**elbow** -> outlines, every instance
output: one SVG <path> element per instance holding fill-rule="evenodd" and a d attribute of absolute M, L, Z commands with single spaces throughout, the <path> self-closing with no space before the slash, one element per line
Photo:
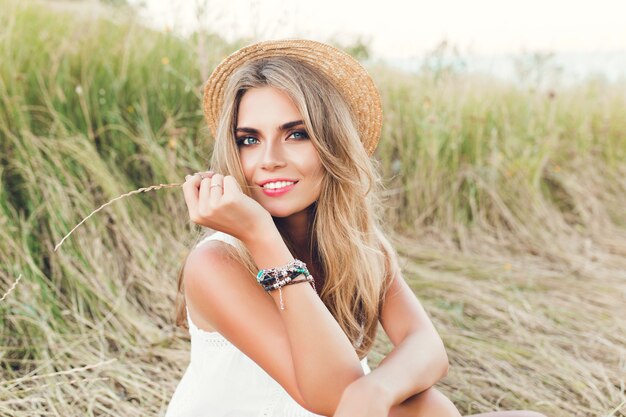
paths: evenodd
<path fill-rule="evenodd" d="M 334 415 L 334 411 L 336 410 L 336 407 L 323 406 L 321 407 L 310 407 L 306 410 L 316 415 L 323 416 L 327 416 L 329 417 Z"/>
<path fill-rule="evenodd" d="M 445 378 L 448 375 L 449 371 L 449 364 L 447 360 L 444 364 L 442 376 L 441 378 Z"/>
<path fill-rule="evenodd" d="M 449 360 L 445 346 L 443 340 L 437 334 L 437 341 L 435 350 L 438 352 L 438 358 L 437 362 L 441 365 L 438 366 L 441 371 L 440 376 L 438 380 L 443 378 L 447 376 L 449 371 Z"/>
<path fill-rule="evenodd" d="M 351 376 L 331 384 L 323 384 L 324 392 L 316 395 L 307 396 L 307 410 L 315 414 L 323 416 L 330 416 L 334 415 L 344 393 L 350 386 L 354 382 L 365 375 L 361 367 L 359 367 L 358 372 Z M 314 398 L 314 402 L 310 400 Z"/>
<path fill-rule="evenodd" d="M 332 396 L 324 398 L 318 398 L 312 402 L 311 401 L 307 402 L 308 407 L 306 407 L 307 411 L 308 411 L 316 415 L 325 416 L 333 416 L 339 404 L 341 397 L 341 395 L 338 396 L 334 394 Z"/>
<path fill-rule="evenodd" d="M 339 400 L 333 396 L 332 398 L 318 398 L 314 401 L 308 401 L 307 403 L 308 407 L 306 407 L 307 411 L 316 415 L 325 416 L 333 416 L 335 411 L 339 404 Z"/>
<path fill-rule="evenodd" d="M 445 347 L 443 347 L 442 351 L 442 374 L 441 378 L 443 378 L 447 376 L 449 371 L 449 361 L 447 353 L 445 349 Z"/>

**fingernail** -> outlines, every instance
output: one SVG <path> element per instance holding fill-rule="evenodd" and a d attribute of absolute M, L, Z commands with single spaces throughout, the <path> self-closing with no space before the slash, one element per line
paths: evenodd
<path fill-rule="evenodd" d="M 188 180 L 191 176 L 190 175 L 186 175 L 185 178 L 185 180 Z"/>

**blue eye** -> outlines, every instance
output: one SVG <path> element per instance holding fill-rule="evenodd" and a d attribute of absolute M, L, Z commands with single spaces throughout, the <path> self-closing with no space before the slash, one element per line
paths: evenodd
<path fill-rule="evenodd" d="M 250 139 L 253 141 L 258 141 L 258 139 L 252 136 L 242 136 L 236 139 L 236 145 L 239 146 L 249 146 L 253 144 L 255 143 L 247 140 Z M 290 138 L 294 135 L 300 135 L 300 137 L 295 137 L 295 139 L 300 140 L 308 139 L 309 137 L 306 131 L 295 131 L 291 133 Z"/>
<path fill-rule="evenodd" d="M 243 137 L 237 138 L 236 142 L 237 146 L 241 146 L 242 144 L 246 146 L 250 144 L 245 141 L 248 139 L 250 139 L 257 140 L 257 139 L 251 136 L 245 136 Z"/>
<path fill-rule="evenodd" d="M 302 135 L 303 140 L 304 138 L 308 138 L 308 134 L 304 131 L 295 131 L 291 134 L 293 135 L 297 134 Z"/>

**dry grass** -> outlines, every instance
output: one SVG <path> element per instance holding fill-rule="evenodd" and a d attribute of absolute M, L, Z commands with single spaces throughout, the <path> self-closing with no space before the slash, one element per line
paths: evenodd
<path fill-rule="evenodd" d="M 397 241 L 403 255 L 405 276 L 431 316 L 447 347 L 451 365 L 450 374 L 439 384 L 464 414 L 503 409 L 532 409 L 541 411 L 550 416 L 594 416 L 625 415 L 615 410 L 625 401 L 626 374 L 626 264 L 624 239 L 620 249 L 598 242 L 580 239 L 581 249 L 552 258 L 543 254 L 516 253 L 501 249 L 504 245 L 484 236 L 471 234 L 472 249 L 458 250 L 453 242 L 433 232 L 416 239 L 402 238 Z M 388 351 L 386 337 L 382 333 L 375 357 L 377 363 Z"/>
<path fill-rule="evenodd" d="M 0 416 L 162 415 L 188 361 L 188 335 L 173 326 L 173 304 L 178 268 L 200 230 L 190 224 L 181 189 L 153 189 L 110 204 L 86 221 L 55 251 L 63 236 L 96 208 L 126 192 L 155 184 L 179 184 L 187 173 L 205 170 L 212 143 L 201 120 L 199 55 L 210 56 L 207 66 L 237 45 L 227 45 L 214 36 L 203 40 L 209 55 L 194 53 L 196 43 L 146 31 L 134 25 L 80 20 L 11 1 L 1 0 L 0 52 L 0 295 Z M 444 71 L 408 77 L 385 68 L 371 68 L 383 95 L 385 116 L 383 137 L 376 154 L 389 187 L 387 220 L 402 259 L 404 275 L 431 316 L 448 349 L 452 371 L 439 385 L 464 414 L 500 409 L 533 409 L 551 416 L 626 417 L 626 153 L 626 99 L 623 86 L 592 82 L 549 94 Z M 382 331 L 369 360 L 374 368 L 391 347 Z"/>

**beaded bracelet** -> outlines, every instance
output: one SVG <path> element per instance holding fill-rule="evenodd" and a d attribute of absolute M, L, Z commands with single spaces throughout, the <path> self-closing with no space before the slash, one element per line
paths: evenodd
<path fill-rule="evenodd" d="M 292 280 L 289 278 L 283 281 L 279 282 L 280 286 L 278 286 L 279 293 L 280 297 L 280 308 L 281 310 L 285 310 L 285 309 L 282 296 L 282 287 L 289 285 L 296 284 L 304 282 L 310 282 L 312 285 L 316 293 L 317 293 L 314 282 L 313 277 L 309 275 L 308 277 L 297 280 Z"/>
<path fill-rule="evenodd" d="M 297 259 L 295 259 L 283 266 L 260 270 L 257 275 L 257 281 L 262 284 L 271 282 L 289 276 L 291 272 L 295 272 L 297 270 L 304 270 L 308 271 L 305 263 Z M 300 271 L 300 273 L 304 273 L 304 271 Z"/>
<path fill-rule="evenodd" d="M 257 276 L 257 281 L 263 286 L 266 291 L 270 290 L 271 285 L 288 277 L 294 278 L 299 275 L 302 274 L 308 275 L 308 271 L 305 264 L 299 260 L 295 259 L 284 266 L 260 270 Z"/>
<path fill-rule="evenodd" d="M 304 262 L 297 259 L 282 267 L 272 268 L 260 271 L 257 275 L 257 280 L 263 287 L 267 291 L 274 290 L 289 284 L 294 279 L 301 275 L 305 275 L 305 278 L 311 277 L 308 281 L 313 283 L 313 287 L 317 294 L 317 289 L 315 289 L 315 283 Z"/>
<path fill-rule="evenodd" d="M 310 276 L 308 269 L 299 268 L 290 270 L 285 274 L 281 274 L 279 278 L 273 277 L 269 277 L 264 279 L 259 282 L 266 290 L 272 289 L 276 289 L 279 287 L 275 285 L 282 281 L 290 279 L 292 280 L 301 275 L 303 275 L 306 277 Z"/>
<path fill-rule="evenodd" d="M 260 270 L 257 276 L 257 280 L 263 287 L 265 291 L 270 291 L 278 289 L 280 294 L 280 309 L 285 310 L 282 297 L 282 286 L 289 285 L 305 282 L 310 282 L 317 294 L 313 277 L 310 274 L 305 263 L 297 259 L 295 259 L 284 266 Z M 304 275 L 304 278 L 297 280 L 296 279 L 299 275 Z"/>
<path fill-rule="evenodd" d="M 290 285 L 302 282 L 310 282 L 315 290 L 316 294 L 317 292 L 315 288 L 313 276 L 309 275 L 299 279 L 295 279 L 295 277 L 288 277 L 283 280 L 278 281 L 275 283 L 264 287 L 265 291 L 270 291 L 281 288 L 287 285 Z"/>

